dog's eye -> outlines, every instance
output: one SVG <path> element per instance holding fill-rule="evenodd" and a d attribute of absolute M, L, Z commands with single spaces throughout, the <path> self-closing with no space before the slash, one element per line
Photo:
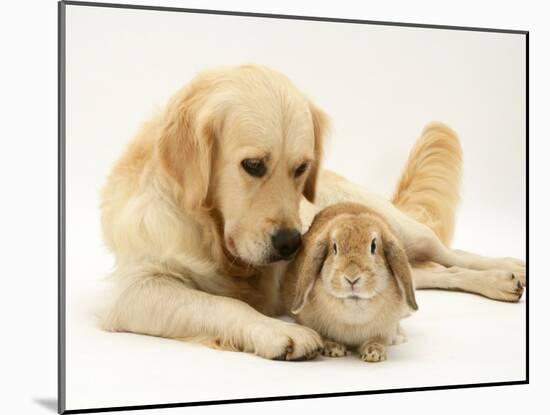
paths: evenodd
<path fill-rule="evenodd" d="M 333 245 L 333 251 L 336 256 L 337 253 L 337 246 L 335 242 Z"/>
<path fill-rule="evenodd" d="M 374 238 L 371 243 L 371 249 L 370 247 L 371 253 L 372 254 L 374 254 L 376 250 L 376 238 Z"/>
<path fill-rule="evenodd" d="M 252 176 L 256 177 L 260 177 L 264 176 L 267 170 L 265 164 L 262 160 L 256 159 L 246 159 L 241 162 L 242 166 L 247 173 Z"/>
<path fill-rule="evenodd" d="M 307 169 L 308 167 L 308 163 L 302 163 L 295 171 L 294 176 L 297 178 L 303 175 Z"/>

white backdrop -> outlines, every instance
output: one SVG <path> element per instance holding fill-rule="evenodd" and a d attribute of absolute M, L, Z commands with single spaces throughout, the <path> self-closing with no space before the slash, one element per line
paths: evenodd
<path fill-rule="evenodd" d="M 388 363 L 367 367 L 354 358 L 299 364 L 270 362 L 246 355 L 208 350 L 199 346 L 141 336 L 99 332 L 94 319 L 99 283 L 112 267 L 113 258 L 103 249 L 99 229 L 98 193 L 111 166 L 142 122 L 164 107 L 166 100 L 200 70 L 220 65 L 260 62 L 284 72 L 332 118 L 333 132 L 326 154 L 326 166 L 380 193 L 390 195 L 410 149 L 425 124 L 433 119 L 446 122 L 459 133 L 464 146 L 465 170 L 462 206 L 458 217 L 456 246 L 485 254 L 525 258 L 525 37 L 518 35 L 270 19 L 68 6 L 67 18 L 67 409 L 221 399 L 515 380 L 525 379 L 525 304 L 501 304 L 470 295 L 435 292 L 419 293 L 420 312 L 404 324 L 409 329 L 410 343 L 391 350 Z"/>
<path fill-rule="evenodd" d="M 0 360 L 2 364 L 3 407 L 11 412 L 50 413 L 55 406 L 56 382 L 56 271 L 56 178 L 57 174 L 56 119 L 56 1 L 28 0 L 8 3 L 0 16 L 4 63 L 0 83 L 2 90 L 0 101 L 6 115 L 3 119 L 3 150 L 0 154 L 0 179 L 5 197 L 0 208 L 0 242 L 3 254 L 3 297 L 0 303 L 0 318 L 4 335 Z M 546 247 L 544 235 L 549 224 L 546 213 L 550 208 L 549 200 L 544 188 L 549 173 L 547 160 L 549 127 L 547 121 L 550 61 L 544 47 L 550 40 L 550 33 L 543 3 L 533 1 L 515 2 L 464 0 L 459 3 L 443 3 L 433 0 L 391 0 L 375 3 L 365 3 L 348 0 L 336 2 L 299 2 L 284 0 L 257 2 L 246 0 L 144 0 L 140 3 L 206 8 L 428 23 L 527 29 L 531 32 L 530 77 L 531 130 L 530 199 L 530 293 L 531 325 L 541 329 L 531 330 L 531 385 L 491 388 L 309 400 L 274 402 L 150 411 L 146 413 L 178 413 L 211 414 L 220 412 L 246 414 L 308 411 L 335 412 L 363 410 L 461 414 L 467 411 L 513 414 L 540 407 L 546 400 L 549 362 L 544 346 L 548 341 L 548 331 L 542 327 L 547 311 L 548 279 L 544 277 Z M 451 304 L 451 297 L 443 295 L 442 300 Z M 97 379 L 99 387 L 105 379 Z M 479 249 L 493 249 L 485 245 Z"/>

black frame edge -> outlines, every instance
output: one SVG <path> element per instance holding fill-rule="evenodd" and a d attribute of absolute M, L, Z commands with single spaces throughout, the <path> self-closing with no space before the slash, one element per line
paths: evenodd
<path fill-rule="evenodd" d="M 529 55 L 529 30 L 525 34 L 526 82 L 526 93 L 525 97 L 526 101 L 525 105 L 526 117 L 526 168 L 526 251 L 525 255 L 526 261 L 526 284 L 528 288 L 525 293 L 526 309 L 526 380 L 529 384 L 529 321 L 529 311 L 531 298 L 529 294 L 530 290 L 529 265 L 529 137 L 530 130 L 529 125 L 530 121 L 529 106 Z"/>
<path fill-rule="evenodd" d="M 158 6 L 140 5 L 100 2 L 86 2 L 80 1 L 68 0 L 63 2 L 68 5 L 127 9 L 142 10 L 152 10 L 170 12 L 182 12 L 202 14 L 210 14 L 249 17 L 254 17 L 291 20 L 318 21 L 337 23 L 360 24 L 366 24 L 384 26 L 399 26 L 419 28 L 450 30 L 475 31 L 514 34 L 525 34 L 529 32 L 525 30 L 518 30 L 494 28 L 471 27 L 414 23 L 378 21 L 342 18 L 331 18 L 319 16 L 313 16 L 291 15 L 249 12 L 216 10 L 212 9 L 200 9 Z"/>
<path fill-rule="evenodd" d="M 419 392 L 430 391 L 474 388 L 483 387 L 524 385 L 529 383 L 525 380 L 520 381 L 498 382 L 471 384 L 421 387 L 377 390 L 368 391 L 348 392 L 318 394 L 281 396 L 258 398 L 248 398 L 225 400 L 203 401 L 180 403 L 157 404 L 145 405 L 126 406 L 67 410 L 62 414 L 72 414 L 125 411 L 130 410 L 164 409 L 185 407 L 248 403 L 308 399 L 329 398 L 334 397 L 372 395 L 394 393 Z"/>
<path fill-rule="evenodd" d="M 65 285 L 65 165 L 65 47 L 65 4 L 62 0 L 58 5 L 58 125 L 58 380 L 57 384 L 58 390 L 58 413 L 64 413 L 66 409 L 66 335 L 65 312 L 66 308 Z"/>

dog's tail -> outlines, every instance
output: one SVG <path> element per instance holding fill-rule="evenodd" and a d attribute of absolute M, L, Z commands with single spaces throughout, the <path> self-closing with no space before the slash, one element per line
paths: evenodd
<path fill-rule="evenodd" d="M 450 244 L 454 231 L 456 210 L 459 202 L 459 190 L 462 173 L 462 152 L 459 140 L 455 132 L 442 123 L 430 123 L 423 130 L 421 136 L 411 151 L 395 192 L 391 201 L 401 210 L 418 221 L 430 227 L 445 245 Z"/>

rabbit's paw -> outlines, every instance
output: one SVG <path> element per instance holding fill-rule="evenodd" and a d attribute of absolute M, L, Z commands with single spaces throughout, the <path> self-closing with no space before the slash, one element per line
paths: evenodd
<path fill-rule="evenodd" d="M 364 343 L 359 349 L 360 358 L 364 361 L 369 362 L 380 362 L 386 360 L 386 349 L 385 345 L 378 343 Z"/>
<path fill-rule="evenodd" d="M 398 345 L 407 342 L 407 336 L 405 332 L 400 325 L 397 328 L 395 333 L 391 339 L 391 345 Z"/>
<path fill-rule="evenodd" d="M 346 355 L 347 354 L 347 350 L 345 345 L 335 342 L 328 340 L 324 340 L 324 345 L 322 351 L 322 355 L 330 357 L 342 357 Z"/>

